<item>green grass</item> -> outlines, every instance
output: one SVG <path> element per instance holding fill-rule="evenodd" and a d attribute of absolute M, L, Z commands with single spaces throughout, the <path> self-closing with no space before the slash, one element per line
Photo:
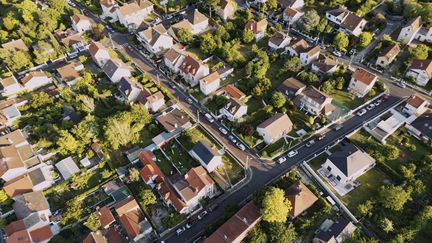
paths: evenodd
<path fill-rule="evenodd" d="M 274 89 L 276 88 L 290 75 L 283 75 L 283 71 L 282 73 L 284 62 L 285 64 L 285 59 L 280 57 L 278 59 L 270 64 L 270 67 L 268 71 L 267 72 L 266 77 L 271 81 L 273 90 Z"/>
<path fill-rule="evenodd" d="M 308 163 L 314 170 L 318 170 L 321 166 L 326 160 L 328 156 L 327 153 L 323 153 L 321 154 L 315 158 L 309 161 Z"/>
<path fill-rule="evenodd" d="M 190 169 L 200 165 L 198 161 L 194 160 L 177 142 L 174 141 L 170 143 L 164 148 L 164 151 L 174 165 L 179 171 L 182 174 L 186 174 Z"/>
<path fill-rule="evenodd" d="M 164 156 L 160 150 L 155 150 L 153 152 L 157 159 L 156 158 L 156 162 L 158 166 L 164 174 L 164 175 L 169 176 L 170 176 L 176 172 L 176 170 L 175 168 L 169 160 Z"/>
<path fill-rule="evenodd" d="M 206 141 L 212 144 L 216 145 L 216 147 L 220 148 L 220 146 L 216 143 L 214 141 L 211 137 L 207 135 L 207 133 L 200 127 L 198 126 L 196 127 L 188 130 L 178 138 L 179 142 L 188 150 L 191 150 L 195 144 L 199 141 Z"/>
<path fill-rule="evenodd" d="M 429 242 L 432 237 L 432 224 L 428 223 L 423 229 L 419 231 L 415 237 L 413 242 L 416 243 L 420 243 Z"/>
<path fill-rule="evenodd" d="M 361 105 L 366 101 L 364 98 L 356 98 L 352 99 L 353 96 L 348 92 L 344 91 L 335 90 L 330 93 L 330 94 L 334 101 L 343 106 L 347 107 L 348 109 L 352 109 L 356 108 Z"/>
<path fill-rule="evenodd" d="M 226 178 L 229 177 L 231 184 L 235 184 L 241 180 L 245 176 L 243 168 L 230 156 L 226 154 L 222 157 L 223 165 L 224 163 L 224 168 L 218 168 L 217 171 L 224 179 L 228 179 Z"/>
<path fill-rule="evenodd" d="M 254 97 L 250 97 L 246 103 L 246 104 L 248 107 L 248 114 L 252 114 L 260 109 L 264 106 L 261 99 Z"/>
<path fill-rule="evenodd" d="M 260 154 L 265 157 L 273 157 L 277 155 L 282 152 L 286 151 L 287 150 L 291 147 L 295 146 L 299 141 L 300 140 L 294 140 L 287 138 L 288 142 L 289 143 L 285 143 L 285 139 L 283 138 L 282 138 L 277 141 L 271 144 L 269 144 L 260 151 Z"/>
<path fill-rule="evenodd" d="M 204 53 L 198 48 L 194 47 L 192 47 L 187 49 L 187 52 L 193 56 L 201 60 L 203 60 L 207 58 L 208 56 Z"/>
<path fill-rule="evenodd" d="M 235 134 L 245 143 L 250 147 L 253 147 L 260 143 L 263 140 L 258 137 L 254 135 L 250 136 L 244 136 L 243 134 L 237 133 Z"/>

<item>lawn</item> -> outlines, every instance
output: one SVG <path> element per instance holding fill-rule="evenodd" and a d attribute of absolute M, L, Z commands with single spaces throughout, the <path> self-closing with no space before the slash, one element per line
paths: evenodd
<path fill-rule="evenodd" d="M 255 134 L 251 136 L 246 136 L 237 132 L 236 131 L 236 135 L 245 143 L 250 147 L 254 147 L 260 143 L 261 141 L 262 143 L 262 139 L 261 139 L 256 135 Z"/>
<path fill-rule="evenodd" d="M 259 99 L 255 97 L 252 97 L 247 100 L 246 104 L 248 107 L 248 114 L 250 115 L 255 112 L 261 109 L 264 105 L 261 99 Z"/>
<path fill-rule="evenodd" d="M 217 148 L 221 148 L 219 144 L 214 142 L 214 141 L 209 135 L 208 137 L 207 133 L 199 126 L 196 127 L 188 130 L 179 137 L 178 140 L 187 150 L 191 150 L 195 144 L 199 141 L 206 141 L 212 144 L 216 145 Z"/>
<path fill-rule="evenodd" d="M 328 154 L 327 153 L 323 153 L 321 154 L 315 158 L 309 161 L 308 163 L 312 168 L 313 170 L 317 171 L 326 160 L 328 156 Z"/>
<path fill-rule="evenodd" d="M 347 108 L 348 110 L 350 109 L 354 109 L 365 103 L 366 99 L 364 98 L 355 98 L 353 99 L 354 96 L 349 93 L 349 92 L 337 90 L 333 90 L 329 95 L 331 96 L 338 106 L 341 106 Z"/>
<path fill-rule="evenodd" d="M 173 141 L 165 146 L 163 150 L 164 150 L 165 153 L 169 158 L 174 166 L 178 169 L 181 174 L 185 174 L 192 168 L 200 165 L 198 161 L 194 160 L 188 153 L 188 152 L 183 149 L 180 144 L 175 141 Z M 170 174 L 169 172 L 168 175 Z"/>
<path fill-rule="evenodd" d="M 164 156 L 160 150 L 158 150 L 153 151 L 153 152 L 156 157 L 156 162 L 158 166 L 164 174 L 164 175 L 169 176 L 170 176 L 176 172 L 176 170 L 175 168 L 169 160 Z"/>
<path fill-rule="evenodd" d="M 277 141 L 264 147 L 260 152 L 260 154 L 264 157 L 269 157 L 271 158 L 278 155 L 278 154 L 283 152 L 296 145 L 299 141 L 298 139 L 296 140 L 292 140 L 294 139 L 287 138 L 288 143 L 286 143 L 284 138 L 282 138 Z"/>
<path fill-rule="evenodd" d="M 286 60 L 285 58 L 279 57 L 278 59 L 270 64 L 270 67 L 268 71 L 267 72 L 266 77 L 270 80 L 272 84 L 272 88 L 275 89 L 287 78 L 288 78 L 289 75 L 283 75 L 282 69 L 283 71 L 283 66 Z"/>
<path fill-rule="evenodd" d="M 208 56 L 202 52 L 199 48 L 193 47 L 187 49 L 187 52 L 198 59 L 203 60 L 207 58 Z"/>
<path fill-rule="evenodd" d="M 233 185 L 240 181 L 245 176 L 243 168 L 230 156 L 226 153 L 222 158 L 224 166 L 223 168 L 218 168 L 217 171 L 225 180 L 229 176 L 230 183 Z"/>

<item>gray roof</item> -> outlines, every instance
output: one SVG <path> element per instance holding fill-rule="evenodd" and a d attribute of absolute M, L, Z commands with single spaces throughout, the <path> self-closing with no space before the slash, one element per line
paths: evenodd
<path fill-rule="evenodd" d="M 428 111 L 430 112 L 427 112 L 415 119 L 410 125 L 420 131 L 423 136 L 428 137 L 431 141 L 432 139 L 432 111 Z"/>
<path fill-rule="evenodd" d="M 196 155 L 200 157 L 203 162 L 207 164 L 215 157 L 220 155 L 217 150 L 216 150 L 206 141 L 198 141 L 192 149 L 193 153 L 194 151 Z"/>
<path fill-rule="evenodd" d="M 39 168 L 30 172 L 28 172 L 28 174 L 31 180 L 33 185 L 37 185 L 45 181 L 45 178 L 41 169 L 42 168 Z"/>
<path fill-rule="evenodd" d="M 295 78 L 293 77 L 289 77 L 291 78 L 286 79 L 277 89 L 281 92 L 285 94 L 285 95 L 292 96 L 296 95 L 299 91 L 303 90 L 303 89 L 307 86 Z"/>
<path fill-rule="evenodd" d="M 21 195 L 16 198 L 15 197 L 15 202 L 13 205 L 14 210 L 16 215 L 18 219 L 22 219 L 25 218 L 31 214 L 31 213 L 45 210 L 49 209 L 49 205 L 47 200 L 41 191 L 36 191 L 38 192 L 31 192 Z"/>
<path fill-rule="evenodd" d="M 331 241 L 329 240 L 333 238 L 333 237 L 336 238 L 348 227 L 351 222 L 348 219 L 341 217 L 337 219 L 328 230 L 324 231 L 320 231 L 315 237 L 325 242 Z"/>
<path fill-rule="evenodd" d="M 348 143 L 344 145 L 343 144 L 340 150 L 335 152 L 331 154 L 328 158 L 338 169 L 348 177 L 352 175 L 361 169 L 368 164 L 372 164 L 376 161 L 372 157 L 365 152 L 361 150 L 351 143 Z"/>
<path fill-rule="evenodd" d="M 115 73 L 120 67 L 124 67 L 126 65 L 119 59 L 109 59 L 106 64 L 103 66 L 103 70 L 108 77 L 112 77 Z"/>

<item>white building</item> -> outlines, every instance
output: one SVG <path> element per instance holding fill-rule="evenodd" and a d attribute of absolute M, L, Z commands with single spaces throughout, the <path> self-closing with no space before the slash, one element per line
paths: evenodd
<path fill-rule="evenodd" d="M 292 38 L 287 34 L 282 32 L 275 32 L 269 40 L 268 45 L 272 50 L 282 49 L 289 45 L 291 41 Z"/>
<path fill-rule="evenodd" d="M 180 66 L 183 62 L 186 56 L 179 51 L 174 48 L 170 48 L 164 55 L 164 63 L 172 72 L 177 73 L 179 72 L 179 68 Z"/>
<path fill-rule="evenodd" d="M 12 76 L 0 80 L 0 83 L 2 91 L 1 92 L 2 96 L 10 96 L 18 93 L 24 90 L 24 87 L 19 83 L 18 82 L 14 76 Z"/>
<path fill-rule="evenodd" d="M 146 0 L 141 0 L 137 2 L 133 2 L 126 4 L 125 4 L 117 9 L 117 14 L 119 22 L 130 30 L 134 30 L 140 27 L 147 15 L 154 11 L 152 2 L 150 2 Z"/>
<path fill-rule="evenodd" d="M 28 73 L 27 73 L 24 78 L 21 79 L 21 83 L 23 84 L 25 88 L 30 90 L 34 90 L 49 84 L 52 83 L 52 79 L 46 75 L 43 71 L 32 71 Z"/>
<path fill-rule="evenodd" d="M 276 114 L 266 120 L 257 126 L 256 130 L 261 137 L 263 137 L 263 139 L 266 144 L 270 144 L 275 142 L 282 138 L 284 136 L 288 134 L 292 130 L 293 124 L 289 118 L 285 113 L 276 113 Z"/>
<path fill-rule="evenodd" d="M 108 49 L 107 49 L 99 42 L 92 41 L 92 42 L 89 46 L 88 50 L 94 62 L 100 67 L 102 67 L 111 59 L 109 53 Z"/>
<path fill-rule="evenodd" d="M 56 163 L 55 166 L 58 170 L 62 176 L 64 180 L 67 180 L 71 178 L 74 174 L 79 173 L 80 173 L 80 170 L 75 162 L 72 158 L 73 157 L 68 157 Z"/>
<path fill-rule="evenodd" d="M 221 108 L 219 112 L 230 121 L 236 121 L 247 115 L 247 112 L 248 106 L 238 100 L 233 98 L 229 98 L 229 100 L 227 104 L 222 108 Z"/>
<path fill-rule="evenodd" d="M 50 209 L 49 204 L 42 191 L 34 191 L 36 192 L 31 192 L 20 195 L 14 198 L 14 202 L 13 206 L 17 219 L 23 219 L 34 213 L 38 214 L 41 218 L 48 218 L 52 215 Z"/>
<path fill-rule="evenodd" d="M 189 151 L 189 154 L 194 158 L 200 162 L 200 163 L 209 173 L 214 171 L 217 168 L 222 165 L 222 157 L 216 149 L 212 147 L 212 145 L 208 143 L 209 142 L 203 140 L 196 143 L 193 148 Z"/>
<path fill-rule="evenodd" d="M 300 39 L 298 40 L 292 44 L 286 47 L 285 50 L 290 56 L 299 56 L 300 54 L 300 53 L 304 52 L 309 49 L 309 45 L 304 39 Z"/>
<path fill-rule="evenodd" d="M 154 54 L 157 54 L 166 50 L 170 49 L 173 45 L 174 44 L 173 39 L 168 33 L 167 31 L 162 24 L 157 25 L 152 27 L 149 27 L 145 30 L 138 33 L 137 37 L 142 43 L 147 50 Z"/>
<path fill-rule="evenodd" d="M 395 44 L 387 47 L 381 51 L 380 52 L 375 65 L 385 68 L 394 61 L 397 55 L 399 54 L 400 50 L 399 44 Z"/>
<path fill-rule="evenodd" d="M 308 48 L 302 52 L 300 54 L 300 62 L 302 66 L 308 65 L 313 61 L 318 60 L 320 53 L 320 47 L 318 46 L 314 46 L 316 47 L 312 47 Z"/>
<path fill-rule="evenodd" d="M 359 36 L 363 30 L 367 22 L 367 21 L 360 17 L 354 14 L 348 10 L 343 6 L 339 6 L 338 8 L 331 10 L 327 11 L 326 14 L 326 18 L 334 24 L 338 26 L 339 26 L 339 31 L 342 31 L 349 35 L 351 34 L 355 36 Z"/>
<path fill-rule="evenodd" d="M 191 31 L 193 35 L 199 34 L 205 31 L 209 26 L 209 19 L 203 14 L 198 11 L 198 9 L 195 9 L 195 10 L 189 13 L 186 18 L 187 20 L 191 25 Z"/>
<path fill-rule="evenodd" d="M 305 111 L 313 115 L 318 115 L 322 113 L 329 115 L 334 110 L 334 106 L 330 103 L 332 102 L 332 98 L 312 86 L 307 86 L 302 92 L 296 100 L 298 105 L 300 109 Z"/>
<path fill-rule="evenodd" d="M 432 60 L 428 59 L 430 60 L 414 60 L 409 68 L 407 73 L 406 74 L 407 77 L 411 77 L 415 79 L 417 85 L 422 86 L 426 86 L 429 81 L 432 77 Z"/>
<path fill-rule="evenodd" d="M 348 90 L 353 93 L 357 96 L 361 98 L 367 95 L 372 89 L 376 82 L 378 78 L 377 76 L 361 68 L 358 68 L 353 74 L 349 85 Z"/>
<path fill-rule="evenodd" d="M 103 66 L 103 70 L 110 80 L 114 83 L 119 83 L 122 78 L 127 77 L 132 77 L 129 67 L 128 67 L 119 59 L 111 59 Z"/>
<path fill-rule="evenodd" d="M 265 19 L 259 20 L 261 21 L 256 21 L 252 19 L 247 22 L 245 28 L 246 30 L 250 30 L 254 33 L 254 37 L 256 41 L 258 41 L 262 39 L 265 35 L 267 26 L 268 26 L 268 21 Z"/>
<path fill-rule="evenodd" d="M 81 33 L 92 29 L 92 21 L 87 17 L 83 15 L 79 14 L 74 14 L 76 15 L 71 16 L 72 26 L 73 29 L 78 32 Z"/>
<path fill-rule="evenodd" d="M 419 116 L 423 114 L 423 113 L 427 111 L 427 107 L 429 103 L 428 103 L 426 99 L 417 94 L 416 94 L 414 95 L 413 95 L 408 99 L 406 104 L 404 108 L 403 107 L 404 112 L 408 113 L 410 115 L 414 115 Z"/>
<path fill-rule="evenodd" d="M 220 0 L 219 5 L 220 6 L 216 11 L 216 12 L 222 19 L 226 21 L 227 20 L 233 18 L 236 11 L 237 5 L 235 1 L 231 0 Z"/>
<path fill-rule="evenodd" d="M 304 13 L 298 10 L 293 8 L 288 7 L 284 9 L 283 16 L 283 20 L 291 25 L 292 25 L 300 19 L 304 14 Z"/>
<path fill-rule="evenodd" d="M 204 64 L 201 60 L 198 60 L 193 57 L 189 55 L 184 58 L 184 59 L 180 66 L 179 65 L 179 70 L 181 75 L 192 87 L 196 86 L 199 82 L 199 80 L 208 75 L 209 75 L 210 71 L 208 65 Z"/>
<path fill-rule="evenodd" d="M 200 80 L 200 89 L 203 94 L 207 96 L 209 94 L 219 89 L 220 85 L 220 77 L 218 72 L 217 71 L 208 75 Z"/>
<path fill-rule="evenodd" d="M 119 88 L 119 90 L 127 100 L 131 102 L 135 102 L 137 99 L 140 93 L 141 93 L 142 87 L 137 81 L 132 78 L 128 77 L 125 77 L 120 80 L 118 88 Z"/>
<path fill-rule="evenodd" d="M 319 59 L 311 62 L 311 69 L 312 71 L 321 75 L 323 75 L 333 73 L 337 70 L 338 64 L 335 60 L 325 57 L 321 58 L 321 56 Z"/>
<path fill-rule="evenodd" d="M 111 19 L 110 22 L 114 22 L 118 20 L 117 12 L 118 5 L 116 1 L 114 0 L 100 0 L 100 4 L 102 9 L 102 13 L 101 18 L 106 19 L 104 18 L 109 18 Z"/>
<path fill-rule="evenodd" d="M 402 41 L 408 44 L 409 44 L 415 39 L 417 34 L 420 30 L 422 26 L 421 19 L 421 18 L 419 15 L 418 17 L 411 19 L 401 30 L 397 39 L 397 40 L 401 42 Z"/>
<path fill-rule="evenodd" d="M 305 4 L 304 0 L 278 0 L 278 3 L 284 8 L 290 7 L 291 8 L 298 9 L 302 9 L 305 5 Z"/>

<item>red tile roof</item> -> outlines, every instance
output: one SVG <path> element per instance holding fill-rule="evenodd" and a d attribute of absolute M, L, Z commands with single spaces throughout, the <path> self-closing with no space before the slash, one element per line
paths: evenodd
<path fill-rule="evenodd" d="M 105 228 L 111 224 L 115 221 L 115 219 L 113 215 L 110 210 L 106 207 L 102 207 L 97 213 L 98 216 L 101 224 L 102 229 L 103 228 Z"/>
<path fill-rule="evenodd" d="M 301 181 L 298 181 L 288 188 L 285 192 L 286 197 L 290 201 L 291 205 L 290 215 L 293 217 L 296 217 L 303 212 L 313 205 L 318 199 Z"/>
<path fill-rule="evenodd" d="M 135 209 L 124 214 L 119 217 L 120 221 L 130 238 L 133 239 L 138 235 L 141 233 L 140 224 L 144 219 L 145 221 L 145 217 L 141 210 L 142 209 Z"/>
<path fill-rule="evenodd" d="M 141 175 L 145 182 L 149 181 L 149 180 L 155 176 L 160 178 L 160 181 L 164 176 L 164 175 L 160 169 L 154 161 L 155 157 L 154 154 L 148 151 L 143 151 L 138 156 L 140 160 L 143 165 L 143 167 L 140 172 Z"/>
<path fill-rule="evenodd" d="M 416 94 L 416 95 L 411 96 L 408 100 L 407 103 L 416 108 L 420 107 L 425 101 L 426 103 L 426 100 L 422 97 Z"/>
<path fill-rule="evenodd" d="M 371 84 L 375 79 L 376 81 L 377 76 L 369 72 L 364 69 L 360 68 L 359 68 L 354 72 L 353 77 L 354 79 L 359 81 L 367 85 Z"/>
<path fill-rule="evenodd" d="M 34 242 L 41 242 L 46 241 L 52 238 L 53 237 L 53 233 L 50 225 L 47 225 L 45 226 L 35 230 L 31 231 L 30 234 L 31 237 Z"/>

